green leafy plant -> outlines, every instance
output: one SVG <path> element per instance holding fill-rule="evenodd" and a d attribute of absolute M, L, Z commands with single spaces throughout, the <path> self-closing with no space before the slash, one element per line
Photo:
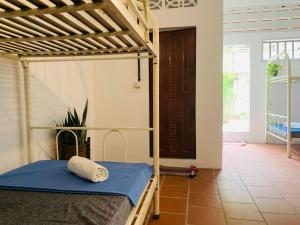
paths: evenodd
<path fill-rule="evenodd" d="M 234 93 L 234 82 L 237 78 L 237 74 L 233 73 L 224 73 L 223 76 L 223 102 L 224 100 L 223 107 L 223 122 L 226 123 L 234 116 L 233 107 L 236 97 L 236 96 Z"/>
<path fill-rule="evenodd" d="M 276 63 L 268 63 L 267 68 L 267 72 L 268 76 L 277 76 L 282 68 L 282 66 L 280 64 Z"/>
<path fill-rule="evenodd" d="M 70 108 L 68 109 L 67 114 L 63 122 L 59 124 L 55 125 L 58 127 L 86 127 L 86 121 L 88 109 L 88 100 L 87 100 L 85 105 L 84 112 L 83 110 L 81 121 L 80 119 L 77 112 L 75 108 L 74 107 L 73 112 L 72 112 Z M 75 139 L 73 134 L 69 132 L 62 132 L 60 135 L 59 139 L 61 144 L 64 145 L 71 146 L 75 146 Z M 87 142 L 87 131 L 85 130 L 73 130 L 75 133 L 78 139 L 78 145 L 85 145 Z M 61 131 L 58 128 L 57 132 Z"/>

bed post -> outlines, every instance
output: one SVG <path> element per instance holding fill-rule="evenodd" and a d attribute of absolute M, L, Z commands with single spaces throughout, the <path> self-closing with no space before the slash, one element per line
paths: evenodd
<path fill-rule="evenodd" d="M 269 98 L 270 92 L 269 87 L 270 89 L 270 83 L 268 82 L 272 82 L 268 79 L 270 79 L 268 75 L 266 77 L 266 95 L 265 100 L 266 104 L 265 123 L 265 144 L 268 144 L 269 142 L 268 132 L 269 120 Z"/>
<path fill-rule="evenodd" d="M 160 165 L 159 160 L 160 156 L 159 125 L 159 68 L 159 55 L 160 51 L 159 46 L 159 26 L 157 22 L 156 18 L 153 13 L 149 10 L 149 15 L 153 28 L 153 46 L 155 50 L 155 53 L 153 53 L 153 90 L 153 159 L 154 171 L 154 175 L 157 179 L 157 186 L 155 190 L 154 197 L 154 206 L 153 219 L 159 219 L 160 209 Z"/>
<path fill-rule="evenodd" d="M 22 58 L 21 63 L 23 70 L 24 94 L 24 100 L 25 116 L 25 120 L 26 138 L 25 143 L 26 149 L 28 156 L 28 162 L 33 162 L 32 146 L 31 141 L 32 141 L 31 124 L 31 114 L 30 95 L 30 77 L 29 64 L 27 60 Z"/>
<path fill-rule="evenodd" d="M 291 63 L 288 54 L 285 54 L 285 56 L 287 63 L 287 101 L 287 156 L 288 158 L 292 158 L 291 147 L 292 142 L 291 144 L 292 139 L 291 134 L 291 87 L 292 83 L 291 76 Z"/>
<path fill-rule="evenodd" d="M 160 174 L 159 167 L 159 145 L 160 147 L 159 140 L 159 57 L 157 56 L 153 58 L 153 122 L 154 134 L 153 133 L 154 140 L 154 149 L 153 153 L 154 169 L 154 176 L 157 177 L 157 185 L 154 196 L 154 213 L 153 218 L 158 220 L 159 216 L 160 195 L 159 192 L 160 192 L 159 187 L 159 178 Z"/>

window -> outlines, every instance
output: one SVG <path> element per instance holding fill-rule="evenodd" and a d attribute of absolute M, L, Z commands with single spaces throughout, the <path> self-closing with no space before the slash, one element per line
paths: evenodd
<path fill-rule="evenodd" d="M 278 45 L 278 52 L 279 54 L 285 52 L 285 42 L 279 42 Z"/>
<path fill-rule="evenodd" d="M 295 41 L 294 44 L 294 58 L 296 59 L 300 59 L 300 41 Z"/>
<path fill-rule="evenodd" d="M 224 46 L 224 58 L 223 87 L 223 131 L 226 132 L 249 132 L 250 97 L 250 45 L 231 45 L 229 46 Z"/>
<path fill-rule="evenodd" d="M 293 42 L 286 42 L 286 50 L 287 54 L 291 57 L 293 54 Z"/>
<path fill-rule="evenodd" d="M 269 60 L 270 56 L 270 43 L 263 43 L 263 60 Z"/>
<path fill-rule="evenodd" d="M 277 55 L 282 53 L 285 52 L 289 55 L 290 59 L 300 59 L 300 40 L 280 40 L 276 41 L 267 41 L 263 42 L 263 60 L 266 61 L 272 59 L 274 59 Z"/>
<path fill-rule="evenodd" d="M 276 43 L 271 43 L 271 58 L 277 57 L 275 56 L 278 55 L 278 44 Z"/>

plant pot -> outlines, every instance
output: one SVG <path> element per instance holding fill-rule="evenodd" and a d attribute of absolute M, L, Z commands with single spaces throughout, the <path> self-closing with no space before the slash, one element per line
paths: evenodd
<path fill-rule="evenodd" d="M 272 75 L 275 77 L 278 75 L 278 71 L 274 71 Z"/>
<path fill-rule="evenodd" d="M 69 160 L 71 157 L 76 155 L 76 146 L 72 146 L 61 144 L 59 144 L 59 159 L 62 160 Z M 83 145 L 79 145 L 78 148 L 78 152 L 79 156 L 90 159 L 90 139 L 89 137 L 87 143 Z"/>

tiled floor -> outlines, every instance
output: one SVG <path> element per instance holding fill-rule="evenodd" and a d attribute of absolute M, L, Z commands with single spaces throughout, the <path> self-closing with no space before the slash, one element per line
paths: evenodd
<path fill-rule="evenodd" d="M 241 146 L 237 144 L 224 144 L 223 166 L 223 170 L 201 169 L 199 175 L 193 179 L 171 176 L 162 177 L 161 184 L 161 216 L 160 220 L 151 220 L 149 225 L 300 225 L 300 150 L 296 151 L 292 160 L 285 157 L 285 147 L 278 145 L 251 145 Z"/>

